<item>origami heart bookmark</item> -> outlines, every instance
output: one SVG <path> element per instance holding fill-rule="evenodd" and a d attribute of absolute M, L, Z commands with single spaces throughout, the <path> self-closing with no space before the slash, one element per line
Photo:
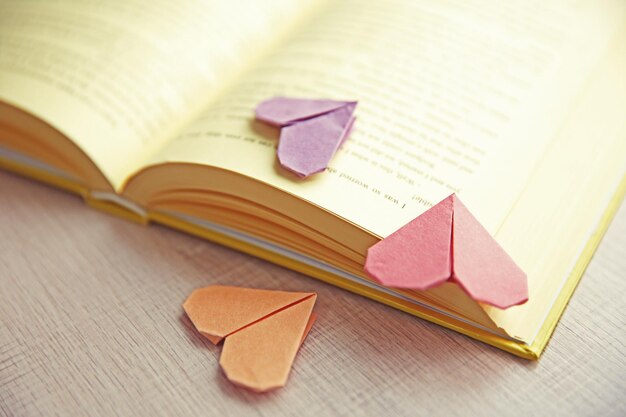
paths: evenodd
<path fill-rule="evenodd" d="M 281 128 L 277 154 L 280 165 L 300 177 L 304 178 L 324 170 L 342 143 L 346 140 L 350 133 L 355 120 L 353 115 L 357 102 L 351 101 L 317 100 L 276 97 L 259 103 L 256 109 L 256 118 L 262 121 Z"/>
<path fill-rule="evenodd" d="M 316 315 L 312 311 L 316 298 L 316 293 L 307 293 L 274 291 L 225 286 L 212 286 L 195 290 L 183 304 L 183 308 L 198 331 L 216 345 L 224 339 L 224 344 L 220 360 L 220 364 L 227 378 L 232 382 L 258 392 L 262 392 L 279 387 L 284 386 L 296 354 L 316 319 Z"/>
<path fill-rule="evenodd" d="M 365 263 L 365 272 L 384 285 L 390 287 L 423 290 L 437 286 L 447 281 L 456 282 L 475 300 L 501 308 L 506 308 L 526 302 L 529 298 L 526 275 L 462 203 L 456 195 L 452 194 L 436 205 L 383 240 L 369 248 Z"/>

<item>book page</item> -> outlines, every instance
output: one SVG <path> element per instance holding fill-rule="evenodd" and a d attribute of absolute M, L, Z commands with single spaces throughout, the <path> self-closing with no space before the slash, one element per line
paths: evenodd
<path fill-rule="evenodd" d="M 78 144 L 104 173 L 114 186 L 119 186 L 125 177 L 138 166 L 142 159 L 156 150 L 231 80 L 270 44 L 281 37 L 311 9 L 315 1 L 268 0 L 261 2 L 250 0 L 231 1 L 197 0 L 174 2 L 163 0 L 113 0 L 105 1 L 83 0 L 15 0 L 0 2 L 0 99 L 30 112 L 46 121 Z"/>
<path fill-rule="evenodd" d="M 623 3 L 622 22 L 621 28 L 599 65 L 594 71 L 572 111 L 546 151 L 538 167 L 497 236 L 501 244 L 507 247 L 509 253 L 529 276 L 529 299 L 527 303 L 504 310 L 490 307 L 486 311 L 498 326 L 506 329 L 509 334 L 524 340 L 545 343 L 562 311 L 626 192 L 626 21 L 626 3 Z"/>
<path fill-rule="evenodd" d="M 545 2 L 453 1 L 441 2 L 396 0 L 387 2 L 346 0 L 333 3 L 249 72 L 181 134 L 161 150 L 150 162 L 186 162 L 210 165 L 232 170 L 273 185 L 322 207 L 379 236 L 385 237 L 454 191 L 458 193 L 486 227 L 495 234 L 586 78 L 614 31 L 620 2 Z M 275 154 L 278 133 L 254 121 L 254 107 L 263 100 L 278 95 L 359 101 L 354 132 L 330 164 L 327 171 L 302 181 L 277 166 Z"/>

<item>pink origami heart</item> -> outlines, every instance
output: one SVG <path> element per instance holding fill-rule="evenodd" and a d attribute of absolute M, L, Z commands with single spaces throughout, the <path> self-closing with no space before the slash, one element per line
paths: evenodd
<path fill-rule="evenodd" d="M 456 282 L 475 300 L 501 308 L 506 308 L 526 302 L 529 298 L 526 275 L 462 203 L 456 195 L 452 194 L 436 205 L 383 240 L 369 248 L 365 263 L 366 273 L 386 286 L 400 288 L 423 290 L 437 286 L 447 281 Z"/>
<path fill-rule="evenodd" d="M 306 177 L 324 170 L 340 146 L 350 134 L 354 121 L 353 115 L 357 102 L 299 99 L 283 97 L 275 97 L 259 104 L 256 109 L 256 119 L 281 128 L 277 154 L 281 166 L 302 178 Z"/>

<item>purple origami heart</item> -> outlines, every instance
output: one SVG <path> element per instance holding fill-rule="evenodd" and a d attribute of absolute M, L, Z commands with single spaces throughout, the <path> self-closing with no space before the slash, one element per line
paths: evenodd
<path fill-rule="evenodd" d="M 350 134 L 354 121 L 353 113 L 358 102 L 352 102 L 328 100 L 315 100 L 278 97 L 264 101 L 256 107 L 256 118 L 267 123 L 281 128 L 277 154 L 280 164 L 285 168 L 300 177 L 304 178 L 324 170 L 340 146 Z"/>

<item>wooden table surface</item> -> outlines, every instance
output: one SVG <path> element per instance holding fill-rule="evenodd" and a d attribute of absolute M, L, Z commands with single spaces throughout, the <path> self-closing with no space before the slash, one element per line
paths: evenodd
<path fill-rule="evenodd" d="M 143 227 L 88 208 L 78 197 L 0 171 L 0 414 L 8 416 L 102 415 L 145 416 L 232 416 L 417 415 L 440 416 L 525 415 L 534 416 L 626 416 L 625 304 L 626 292 L 626 207 L 622 207 L 600 246 L 540 362 L 528 362 L 451 331 L 291 271 L 202 240 L 158 226 Z M 319 294 L 316 310 L 320 317 L 297 357 L 286 388 L 265 395 L 253 394 L 230 384 L 217 367 L 220 350 L 196 333 L 180 306 L 192 289 L 218 283 L 274 289 L 314 291 Z"/>

